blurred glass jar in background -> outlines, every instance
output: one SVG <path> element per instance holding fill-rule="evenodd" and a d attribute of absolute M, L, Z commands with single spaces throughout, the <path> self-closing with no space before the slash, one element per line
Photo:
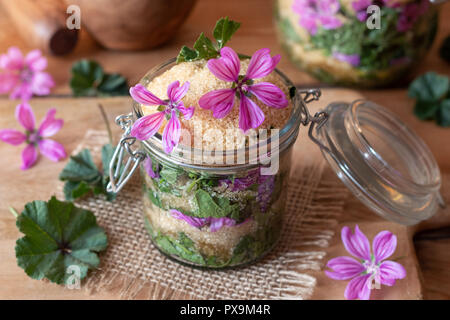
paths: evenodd
<path fill-rule="evenodd" d="M 438 18 L 436 7 L 427 0 L 275 0 L 275 22 L 280 40 L 294 64 L 324 82 L 334 84 L 359 87 L 379 87 L 389 85 L 403 78 L 424 56 L 432 44 L 437 30 Z M 367 7 L 377 5 L 374 11 L 367 12 Z"/>

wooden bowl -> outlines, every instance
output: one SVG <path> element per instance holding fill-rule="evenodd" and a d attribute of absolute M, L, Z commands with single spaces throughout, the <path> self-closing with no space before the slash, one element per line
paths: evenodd
<path fill-rule="evenodd" d="M 91 34 L 100 44 L 109 49 L 126 50 L 141 50 L 156 47 L 163 44 L 173 37 L 176 32 L 184 22 L 197 0 L 81 0 L 65 0 L 67 5 L 74 4 L 79 6 L 81 10 L 81 21 Z"/>

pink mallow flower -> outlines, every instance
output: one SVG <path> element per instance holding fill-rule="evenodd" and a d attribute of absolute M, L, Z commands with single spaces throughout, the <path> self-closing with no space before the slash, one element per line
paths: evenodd
<path fill-rule="evenodd" d="M 215 232 L 221 229 L 226 226 L 232 227 L 236 225 L 236 220 L 226 217 L 217 218 L 213 217 L 201 218 L 188 216 L 175 209 L 170 209 L 170 213 L 173 218 L 185 221 L 185 222 L 194 227 L 199 229 L 205 226 L 209 226 L 211 232 Z M 241 223 L 245 223 L 245 221 Z"/>
<path fill-rule="evenodd" d="M 375 236 L 372 246 L 373 254 L 371 252 L 370 244 L 367 238 L 360 230 L 358 226 L 355 227 L 355 232 L 354 234 L 348 226 L 342 227 L 341 237 L 346 250 L 358 260 L 351 257 L 345 256 L 334 258 L 327 262 L 327 267 L 332 270 L 324 273 L 329 277 L 336 280 L 345 280 L 352 279 L 348 284 L 344 294 L 346 299 L 354 299 L 367 300 L 370 298 L 371 290 L 374 286 L 373 282 L 377 285 L 383 284 L 389 286 L 393 286 L 396 280 L 405 278 L 406 272 L 402 265 L 396 262 L 384 260 L 393 254 L 397 245 L 397 237 L 389 231 L 382 231 Z"/>
<path fill-rule="evenodd" d="M 340 8 L 339 0 L 295 0 L 292 7 L 293 11 L 299 14 L 300 16 L 299 24 L 308 31 L 312 35 L 316 34 L 319 26 L 328 30 L 338 28 L 342 26 L 342 21 L 338 19 L 336 15 Z"/>
<path fill-rule="evenodd" d="M 45 57 L 43 57 L 40 50 L 34 50 L 30 52 L 24 57 L 21 51 L 15 47 L 11 47 L 6 54 L 0 55 L 0 94 L 4 94 L 10 92 L 10 99 L 21 99 L 25 101 L 29 100 L 33 94 L 41 96 L 49 94 L 51 88 L 55 85 L 52 77 L 48 73 L 43 72 L 47 65 L 47 61 Z"/>
<path fill-rule="evenodd" d="M 193 115 L 194 111 L 194 107 L 186 108 L 181 100 L 186 94 L 189 89 L 190 83 L 186 81 L 182 87 L 179 81 L 175 81 L 168 86 L 167 92 L 168 100 L 162 100 L 153 94 L 140 84 L 130 88 L 130 94 L 134 100 L 141 104 L 151 106 L 158 106 L 160 111 L 140 118 L 134 123 L 130 134 L 140 140 L 147 140 L 155 134 L 160 128 L 165 117 L 168 121 L 164 129 L 162 137 L 163 146 L 165 153 L 171 153 L 178 144 L 181 133 L 181 125 L 178 118 L 181 113 L 185 120 L 189 120 Z"/>
<path fill-rule="evenodd" d="M 51 160 L 56 162 L 66 157 L 66 153 L 64 147 L 59 143 L 53 140 L 47 138 L 57 133 L 63 125 L 63 120 L 54 118 L 57 109 L 50 109 L 47 113 L 42 122 L 37 130 L 35 128 L 35 119 L 33 111 L 28 103 L 24 102 L 16 106 L 16 119 L 25 129 L 25 133 L 12 129 L 6 129 L 0 130 L 0 140 L 15 146 L 26 142 L 27 145 L 23 151 L 22 156 L 23 162 L 21 168 L 23 171 L 29 168 L 36 162 L 38 155 L 38 151 Z"/>
<path fill-rule="evenodd" d="M 366 20 L 368 16 L 367 12 L 367 8 L 373 3 L 373 0 L 357 0 L 352 2 L 352 7 L 356 13 L 357 18 L 362 22 Z"/>
<path fill-rule="evenodd" d="M 273 71 L 280 60 L 280 55 L 270 56 L 270 50 L 266 48 L 256 51 L 250 60 L 246 75 L 240 75 L 240 61 L 238 56 L 234 50 L 228 47 L 225 47 L 220 50 L 221 57 L 217 59 L 210 59 L 207 64 L 208 68 L 218 79 L 232 83 L 231 88 L 212 91 L 205 94 L 199 100 L 199 106 L 204 109 L 212 110 L 214 117 L 218 119 L 223 118 L 233 109 L 236 95 L 240 99 L 239 114 L 239 127 L 246 133 L 249 129 L 259 127 L 263 122 L 265 118 L 264 114 L 257 104 L 250 99 L 252 95 L 268 106 L 276 108 L 283 108 L 288 105 L 288 101 L 281 89 L 272 83 L 266 82 L 254 83 L 254 79 L 262 78 L 268 75 Z"/>

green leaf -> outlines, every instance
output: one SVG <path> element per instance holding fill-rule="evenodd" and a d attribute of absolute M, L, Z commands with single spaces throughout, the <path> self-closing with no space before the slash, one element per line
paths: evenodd
<path fill-rule="evenodd" d="M 214 198 L 210 196 L 210 194 L 202 189 L 198 189 L 194 194 L 194 198 L 198 209 L 195 213 L 196 218 L 197 217 L 205 218 L 210 217 L 214 217 L 219 218 L 229 216 L 235 217 L 236 213 L 239 209 L 239 204 L 230 204 L 230 200 L 224 197 L 220 198 Z"/>
<path fill-rule="evenodd" d="M 176 63 L 185 62 L 189 62 L 197 60 L 198 56 L 198 52 L 186 46 L 183 46 L 179 53 L 177 57 Z"/>
<path fill-rule="evenodd" d="M 128 82 L 127 84 L 127 79 L 119 74 L 115 73 L 113 74 L 105 74 L 103 80 L 99 85 L 97 90 L 101 96 L 124 96 L 128 95 L 129 91 Z"/>
<path fill-rule="evenodd" d="M 450 127 L 450 99 L 445 99 L 447 100 L 442 101 L 440 107 L 437 117 L 437 121 L 440 126 L 449 127 Z"/>
<path fill-rule="evenodd" d="M 212 58 L 216 58 L 219 54 L 218 50 L 216 49 L 210 39 L 205 36 L 202 32 L 194 45 L 194 49 L 196 50 L 198 54 L 197 59 L 204 59 L 208 60 Z"/>
<path fill-rule="evenodd" d="M 420 100 L 416 102 L 414 109 L 414 113 L 418 118 L 422 120 L 426 120 L 435 119 L 438 111 L 440 107 L 440 103 L 438 102 L 434 102 L 422 101 Z"/>
<path fill-rule="evenodd" d="M 202 255 L 196 250 L 194 243 L 187 235 L 182 232 L 180 232 L 177 239 L 174 239 L 169 236 L 161 234 L 154 238 L 156 243 L 165 253 L 181 257 L 181 258 L 201 265 L 205 265 L 205 261 Z"/>
<path fill-rule="evenodd" d="M 94 61 L 84 59 L 74 63 L 72 67 L 72 77 L 70 81 L 70 86 L 74 96 L 107 96 L 128 95 L 128 87 L 127 80 L 117 73 L 109 74 L 104 72 L 100 64 Z"/>
<path fill-rule="evenodd" d="M 241 24 L 237 22 L 228 19 L 228 17 L 226 17 L 219 20 L 218 20 L 214 29 L 213 34 L 213 35 L 217 42 L 218 46 L 219 49 L 223 48 L 226 44 L 231 38 L 234 33 L 238 30 Z"/>
<path fill-rule="evenodd" d="M 207 60 L 218 57 L 220 53 L 220 49 L 229 41 L 231 37 L 237 30 L 240 26 L 240 24 L 227 18 L 223 18 L 218 20 L 214 30 L 213 35 L 217 41 L 216 45 L 213 44 L 211 40 L 202 33 L 200 35 L 194 44 L 193 49 L 186 46 L 183 46 L 178 54 L 176 62 L 178 63 L 183 62 L 188 62 L 205 59 Z"/>
<path fill-rule="evenodd" d="M 67 164 L 60 174 L 59 179 L 66 182 L 64 186 L 64 191 L 65 199 L 71 201 L 86 195 L 91 192 L 96 195 L 100 194 L 104 194 L 109 202 L 115 199 L 116 195 L 113 193 L 106 192 L 106 187 L 109 181 L 109 164 L 115 149 L 109 144 L 102 147 L 102 152 L 103 172 L 99 171 L 93 160 L 90 152 L 88 149 L 84 149 L 78 154 L 74 156 L 71 156 Z"/>
<path fill-rule="evenodd" d="M 16 223 L 18 228 L 25 236 L 17 240 L 15 251 L 18 265 L 33 279 L 39 279 L 46 278 L 52 282 L 63 284 L 70 280 L 71 274 L 67 272 L 70 266 L 78 267 L 80 272 L 80 280 L 86 277 L 88 270 L 96 268 L 100 262 L 97 253 L 107 248 L 107 237 L 103 229 L 97 225 L 95 216 L 89 211 L 75 207 L 72 203 L 59 201 L 53 196 L 48 202 L 40 201 L 34 201 L 26 204 L 23 212 L 18 218 Z"/>
<path fill-rule="evenodd" d="M 59 179 L 64 181 L 68 181 L 77 182 L 85 181 L 89 182 L 98 181 L 101 174 L 97 168 L 88 149 L 83 149 L 81 152 L 74 156 L 71 156 L 69 162 L 59 175 Z"/>
<path fill-rule="evenodd" d="M 157 193 L 152 190 L 148 190 L 149 197 L 152 203 L 158 207 L 161 208 L 163 208 L 161 200 L 159 198 Z"/>
<path fill-rule="evenodd" d="M 161 178 L 165 179 L 168 183 L 173 184 L 175 184 L 177 180 L 178 176 L 178 172 L 176 169 L 172 169 L 168 167 L 164 167 L 159 173 Z"/>
<path fill-rule="evenodd" d="M 408 95 L 411 97 L 421 101 L 436 102 L 445 97 L 449 89 L 449 78 L 445 76 L 439 75 L 434 72 L 428 72 L 414 80 L 409 86 Z"/>

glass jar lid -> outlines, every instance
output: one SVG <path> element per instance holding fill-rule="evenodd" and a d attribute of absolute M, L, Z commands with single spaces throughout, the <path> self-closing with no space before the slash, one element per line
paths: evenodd
<path fill-rule="evenodd" d="M 420 138 L 390 111 L 370 101 L 358 100 L 352 103 L 337 102 L 329 105 L 313 119 L 310 129 L 310 136 L 321 148 L 323 155 L 337 175 L 359 200 L 381 216 L 389 220 L 406 225 L 415 224 L 430 217 L 436 212 L 439 205 L 443 207 L 444 203 L 440 194 L 441 176 L 438 166 L 430 150 Z"/>

